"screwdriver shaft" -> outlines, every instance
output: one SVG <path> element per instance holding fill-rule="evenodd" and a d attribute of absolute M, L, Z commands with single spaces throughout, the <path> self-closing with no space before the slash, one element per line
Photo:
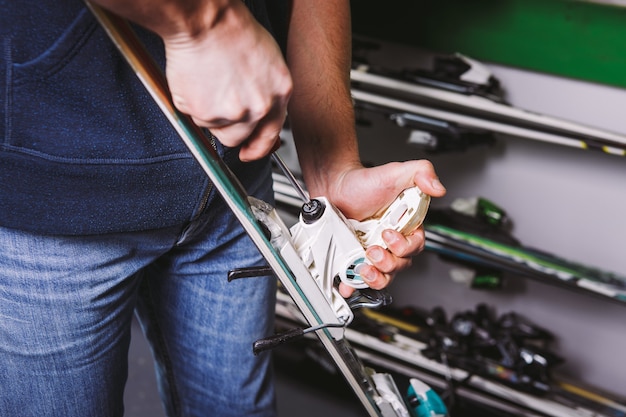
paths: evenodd
<path fill-rule="evenodd" d="M 272 157 L 276 163 L 287 178 L 291 184 L 297 192 L 303 203 L 308 203 L 310 200 L 309 196 L 300 184 L 279 154 L 275 152 L 272 155 Z"/>

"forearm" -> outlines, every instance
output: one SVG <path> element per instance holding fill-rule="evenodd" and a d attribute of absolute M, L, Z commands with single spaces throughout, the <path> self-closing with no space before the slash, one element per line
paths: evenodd
<path fill-rule="evenodd" d="M 345 0 L 295 0 L 293 4 L 287 51 L 287 60 L 292 76 L 294 87 L 289 106 L 289 120 L 296 140 L 301 168 L 311 195 L 330 194 L 336 179 L 347 169 L 360 165 L 354 122 L 353 106 L 350 95 L 351 33 L 349 2 Z"/>
<path fill-rule="evenodd" d="M 131 0 L 90 0 L 95 3 L 158 34 L 167 41 L 182 37 L 189 38 L 200 36 L 228 17 L 233 8 L 239 10 L 243 5 L 240 0 Z"/>

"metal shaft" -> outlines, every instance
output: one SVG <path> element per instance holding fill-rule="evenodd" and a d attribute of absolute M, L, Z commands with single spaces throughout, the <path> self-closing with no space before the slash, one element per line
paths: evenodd
<path fill-rule="evenodd" d="M 302 187 L 282 158 L 280 156 L 278 153 L 274 152 L 272 155 L 273 159 L 287 178 L 296 191 L 303 202 L 304 203 L 308 203 L 310 199 L 307 193 Z"/>

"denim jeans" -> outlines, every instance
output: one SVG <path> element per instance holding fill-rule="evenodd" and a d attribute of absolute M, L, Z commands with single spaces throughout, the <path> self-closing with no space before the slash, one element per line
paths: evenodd
<path fill-rule="evenodd" d="M 132 314 L 136 312 L 154 353 L 161 397 L 169 416 L 274 416 L 274 387 L 269 354 L 252 355 L 252 341 L 272 333 L 275 296 L 275 279 L 267 277 L 227 281 L 227 271 L 231 268 L 263 264 L 262 258 L 220 197 L 213 195 L 207 209 L 190 224 L 150 231 L 90 236 L 42 236 L 11 229 L 0 229 L 0 416 L 39 417 L 110 417 L 123 415 L 123 392 L 127 374 L 127 360 Z M 271 199 L 271 178 L 266 173 L 254 176 L 247 188 L 250 193 L 266 200 Z"/>

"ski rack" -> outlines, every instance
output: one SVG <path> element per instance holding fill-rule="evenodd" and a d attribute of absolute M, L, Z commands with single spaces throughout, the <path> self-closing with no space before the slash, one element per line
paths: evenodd
<path fill-rule="evenodd" d="M 365 64 L 351 70 L 352 96 L 355 101 L 381 107 L 391 112 L 415 114 L 445 121 L 467 127 L 495 132 L 565 146 L 588 150 L 594 150 L 618 156 L 626 156 L 626 135 L 608 131 L 522 109 L 481 96 L 464 94 L 422 85 L 395 78 L 383 72 L 379 74 Z"/>
<path fill-rule="evenodd" d="M 202 130 L 186 115 L 178 111 L 173 104 L 164 75 L 139 40 L 127 21 L 86 0 L 89 8 L 184 142 L 259 250 L 310 326 L 321 327 L 314 332 L 370 416 L 375 417 L 396 417 L 404 414 L 393 406 L 384 394 L 379 393 L 372 377 L 377 374 L 367 371 L 344 336 L 345 327 L 337 328 L 324 328 L 330 320 L 339 320 L 331 306 L 300 259 L 287 261 L 284 256 L 273 244 L 274 236 L 267 236 L 267 228 L 276 227 L 275 221 L 281 222 L 272 206 L 248 196 L 246 192 L 233 173 L 221 159 Z M 291 268 L 298 268 L 298 277 Z M 294 249 L 286 243 L 285 247 Z"/>
<path fill-rule="evenodd" d="M 612 398 L 603 394 L 591 391 L 587 388 L 560 381 L 554 381 L 551 394 L 546 396 L 533 395 L 513 388 L 496 381 L 460 368 L 449 367 L 438 361 L 426 357 L 421 352 L 429 345 L 409 334 L 417 331 L 404 332 L 399 328 L 403 326 L 417 327 L 386 315 L 384 311 L 365 311 L 361 320 L 365 320 L 379 329 L 384 338 L 362 331 L 358 326 L 346 330 L 346 335 L 362 359 L 368 363 L 410 378 L 418 378 L 443 392 L 448 388 L 446 380 L 453 381 L 455 392 L 459 397 L 476 402 L 510 415 L 529 417 L 626 417 L 626 403 L 621 399 Z M 303 321 L 289 297 L 279 291 L 277 295 L 277 317 L 290 325 Z"/>
<path fill-rule="evenodd" d="M 517 416 L 536 417 L 626 417 L 626 403 L 622 398 L 614 399 L 565 382 L 557 381 L 552 389 L 554 395 L 547 397 L 533 395 L 459 368 L 450 368 L 438 361 L 425 357 L 421 352 L 429 345 L 403 333 L 395 320 L 384 320 L 385 314 L 377 311 L 363 311 L 363 317 L 380 322 L 381 331 L 388 333 L 385 340 L 355 328 L 346 328 L 346 336 L 361 359 L 370 364 L 409 377 L 416 378 L 443 392 L 447 388 L 445 380 L 449 379 L 453 381 L 456 387 L 455 391 L 464 397 Z M 292 323 L 301 323 L 303 318 L 287 295 L 277 291 L 277 317 Z M 274 173 L 276 199 L 287 212 L 295 209 L 293 191 L 285 187 L 286 181 L 282 174 Z M 426 250 L 437 253 L 449 247 L 449 242 L 440 242 L 436 233 L 426 225 Z M 520 274 L 520 267 L 511 270 Z M 591 288 L 584 288 L 584 292 L 589 294 Z M 572 285 L 565 288 L 573 289 Z"/>

